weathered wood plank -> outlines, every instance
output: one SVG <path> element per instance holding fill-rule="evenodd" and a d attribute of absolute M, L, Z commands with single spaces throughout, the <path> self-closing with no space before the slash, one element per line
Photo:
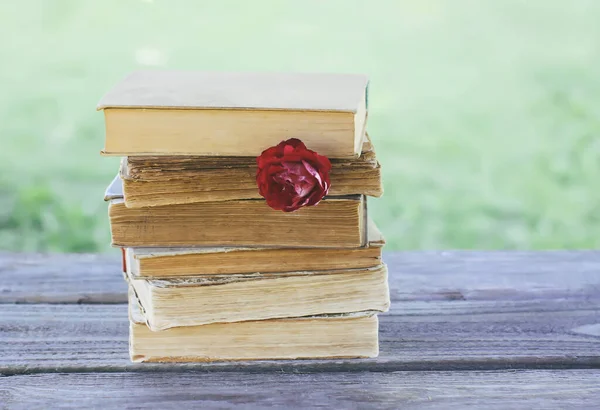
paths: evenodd
<path fill-rule="evenodd" d="M 539 301 L 529 309 L 512 310 L 512 305 L 489 306 L 485 312 L 479 312 L 477 306 L 468 301 L 442 301 L 420 302 L 418 310 L 414 308 L 415 302 L 398 302 L 393 305 L 391 313 L 380 317 L 380 357 L 372 360 L 360 360 L 243 362 L 202 365 L 155 365 L 151 364 L 131 365 L 128 356 L 128 327 L 126 305 L 0 305 L 0 374 L 17 374 L 59 371 L 132 371 L 202 369 L 208 371 L 223 370 L 307 372 L 368 370 L 373 371 L 418 370 L 540 368 L 600 368 L 600 336 L 580 331 L 588 326 L 600 323 L 600 299 L 585 300 L 553 300 Z"/>
<path fill-rule="evenodd" d="M 192 405 L 202 409 L 241 407 L 280 408 L 360 408 L 395 409 L 399 408 L 462 409 L 468 406 L 489 409 L 541 408 L 545 409 L 592 408 L 600 404 L 600 370 L 570 370 L 566 371 L 532 370 L 526 371 L 410 372 L 372 373 L 298 374 L 273 374 L 205 373 L 189 372 L 174 374 L 157 373 L 141 374 L 124 373 L 102 374 L 49 374 L 16 376 L 0 378 L 0 402 L 12 409 L 53 408 L 101 408 L 105 409 L 142 408 L 181 409 Z"/>
<path fill-rule="evenodd" d="M 526 300 L 589 295 L 600 293 L 600 251 L 553 251 L 531 252 L 477 251 L 445 251 L 443 252 L 390 252 L 383 255 L 390 269 L 392 300 L 430 300 L 434 299 L 451 300 Z"/>
<path fill-rule="evenodd" d="M 288 371 L 394 370 L 528 368 L 573 367 L 600 367 L 600 274 L 600 252 L 552 252 L 530 253 L 493 252 L 392 252 L 385 255 L 391 271 L 392 313 L 381 318 L 381 355 L 379 359 L 358 361 L 230 363 L 201 366 L 130 365 L 128 357 L 126 306 L 86 306 L 87 303 L 120 303 L 126 301 L 125 287 L 120 274 L 120 263 L 114 256 L 72 255 L 35 256 L 3 254 L 0 258 L 0 304 L 0 341 L 0 373 L 13 374 L 61 370 L 66 371 L 131 371 L 195 369 L 261 371 L 278 369 Z M 28 303 L 81 303 L 85 305 L 12 305 L 13 302 Z"/>
<path fill-rule="evenodd" d="M 121 270 L 121 262 L 118 255 L 68 254 L 26 254 L 0 253 L 0 303 L 127 303 L 127 288 L 123 281 Z"/>
<path fill-rule="evenodd" d="M 468 300 L 493 301 L 501 300 L 524 301 L 575 296 L 583 298 L 600 294 L 600 251 L 517 252 L 465 252 L 385 252 L 384 257 L 389 266 L 391 295 L 392 301 Z M 119 255 L 44 255 L 0 253 L 0 303 L 126 303 L 126 288 L 121 277 Z"/>

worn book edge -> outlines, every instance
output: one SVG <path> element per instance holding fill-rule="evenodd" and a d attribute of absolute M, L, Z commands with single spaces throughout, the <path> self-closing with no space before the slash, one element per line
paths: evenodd
<path fill-rule="evenodd" d="M 105 190 L 104 200 L 111 203 L 124 203 L 123 182 L 118 172 L 117 174 Z M 366 201 L 363 194 L 351 194 L 332 197 L 326 197 L 322 200 L 327 201 L 354 200 L 359 200 L 366 203 Z M 233 200 L 226 202 L 247 201 L 263 201 L 263 199 L 257 198 L 250 198 L 246 199 L 242 198 Z M 190 206 L 203 203 L 189 203 L 187 204 L 175 204 L 171 206 L 182 206 L 186 205 Z M 164 205 L 168 207 L 172 205 Z"/>
<path fill-rule="evenodd" d="M 381 312 L 388 311 L 390 303 L 387 268 L 382 264 L 380 270 L 369 273 L 364 269 L 360 272 L 346 271 L 339 274 L 347 274 L 346 279 L 352 281 L 355 291 L 362 295 L 364 291 L 359 286 L 363 276 L 377 294 L 365 294 L 368 300 L 341 293 L 342 289 L 335 289 L 341 299 L 345 299 L 332 304 L 325 301 L 314 306 L 308 306 L 297 301 L 283 310 L 284 306 L 266 305 L 267 313 L 260 306 L 260 294 L 262 290 L 271 289 L 281 286 L 291 297 L 294 287 L 308 285 L 312 292 L 318 292 L 318 283 L 326 284 L 330 288 L 338 282 L 337 274 L 316 275 L 314 282 L 310 275 L 251 278 L 236 280 L 225 279 L 225 283 L 186 283 L 194 280 L 169 281 L 136 279 L 127 274 L 127 282 L 134 288 L 142 306 L 147 313 L 146 320 L 148 327 L 154 331 L 160 331 L 175 327 L 207 325 L 213 323 L 229 323 L 258 321 L 282 318 L 333 315 L 371 310 Z M 248 294 L 251 299 L 255 300 L 251 314 L 246 310 L 230 310 L 234 308 L 228 301 L 225 306 L 229 306 L 226 311 L 216 310 L 209 315 L 205 310 L 195 314 L 186 303 L 180 315 L 175 312 L 172 297 L 177 295 L 178 300 L 187 300 L 199 309 L 208 302 L 207 295 L 214 294 L 235 293 L 235 289 L 244 289 L 253 288 L 252 292 Z M 277 299 L 276 295 L 272 295 L 270 304 Z M 195 299 L 201 294 L 205 296 L 200 299 Z M 256 285 L 250 283 L 255 281 Z"/>
<path fill-rule="evenodd" d="M 239 251 L 260 251 L 266 249 L 262 247 L 184 247 L 186 248 L 178 247 L 159 248 L 157 247 L 135 247 L 131 248 L 126 248 L 129 256 L 137 260 L 144 259 L 149 259 L 159 257 L 194 254 L 215 253 L 225 253 Z M 366 247 L 382 247 L 386 244 L 384 237 L 372 219 L 368 217 L 368 242 Z M 293 248 L 281 248 L 284 249 L 295 249 Z"/>
<path fill-rule="evenodd" d="M 235 168 L 249 168 L 256 169 L 256 157 L 214 157 L 203 155 L 168 155 L 187 162 L 196 158 L 209 160 L 212 164 L 208 167 L 199 169 L 203 171 L 221 169 L 226 173 L 228 169 Z M 347 159 L 331 158 L 334 169 L 338 165 L 343 168 L 349 163 L 357 162 L 359 161 L 365 164 L 369 164 L 374 169 L 381 168 L 381 165 L 377 159 L 377 155 L 369 136 L 366 133 L 362 143 L 361 156 L 365 157 L 362 161 L 360 157 L 352 159 Z M 122 157 L 119 166 L 119 174 L 121 179 L 135 181 L 139 179 L 131 176 L 129 165 L 130 157 L 134 161 L 139 160 L 149 161 L 154 158 L 165 157 L 152 155 L 146 157 L 137 155 L 131 157 L 126 156 Z M 171 179 L 179 179 L 171 175 Z M 142 178 L 138 178 L 143 181 L 149 181 Z M 215 161 L 221 161 L 217 165 Z"/>
<path fill-rule="evenodd" d="M 162 331 L 153 332 L 145 321 L 145 314 L 133 292 L 129 293 L 129 319 L 130 324 L 129 353 L 132 362 L 212 362 L 217 361 L 329 359 L 375 357 L 379 354 L 378 337 L 378 318 L 376 312 L 367 311 L 341 314 L 260 320 L 231 323 L 219 323 L 173 328 Z M 219 345 L 219 340 L 226 342 L 226 347 Z M 338 333 L 343 329 L 349 333 Z"/>
<path fill-rule="evenodd" d="M 314 276 L 344 274 L 361 273 L 367 274 L 383 270 L 387 270 L 387 266 L 383 263 L 376 266 L 368 268 L 345 269 L 335 270 L 313 271 L 299 271 L 275 273 L 261 273 L 259 272 L 251 273 L 213 275 L 206 275 L 183 277 L 176 277 L 165 279 L 137 278 L 129 270 L 127 274 L 130 280 L 143 281 L 150 286 L 158 288 L 166 288 L 190 286 L 207 286 L 220 285 L 241 282 L 247 282 L 261 280 L 269 280 L 288 277 L 299 276 Z"/>
<path fill-rule="evenodd" d="M 138 296 L 132 286 L 128 284 L 128 291 L 129 307 L 128 312 L 130 321 L 137 324 L 149 326 L 145 316 L 145 311 Z M 364 311 L 343 313 L 308 316 L 289 318 L 265 319 L 276 321 L 311 319 L 344 318 L 349 318 L 370 317 L 379 313 L 379 311 L 371 310 Z M 201 327 L 206 325 L 197 325 Z M 241 323 L 239 322 L 231 322 L 234 323 Z"/>

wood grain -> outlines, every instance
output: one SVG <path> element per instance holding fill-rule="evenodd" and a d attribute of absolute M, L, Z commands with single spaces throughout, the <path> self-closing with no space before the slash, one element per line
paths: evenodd
<path fill-rule="evenodd" d="M 388 252 L 383 255 L 390 269 L 391 311 L 380 317 L 381 357 L 367 360 L 277 361 L 171 365 L 153 364 L 133 365 L 128 358 L 126 292 L 119 255 L 62 255 L 0 254 L 0 408 L 29 409 L 55 407 L 68 408 L 185 408 L 191 405 L 204 408 L 244 407 L 394 408 L 462 409 L 468 406 L 493 409 L 516 408 L 594 408 L 600 400 L 600 252 Z"/>
<path fill-rule="evenodd" d="M 124 283 L 121 271 L 121 253 L 116 250 L 111 254 L 106 255 L 84 254 L 34 254 L 0 253 L 0 303 L 127 303 L 127 287 Z"/>
<path fill-rule="evenodd" d="M 443 251 L 445 252 L 384 252 L 384 259 L 390 269 L 392 300 L 524 300 L 591 295 L 600 293 L 600 251 L 563 251 L 517 252 Z"/>
<path fill-rule="evenodd" d="M 575 368 L 600 367 L 600 252 L 542 252 L 538 253 L 500 252 L 388 252 L 383 255 L 390 268 L 392 311 L 380 319 L 381 356 L 377 359 L 359 361 L 228 363 L 200 367 L 209 370 L 220 369 L 252 371 L 282 370 L 286 371 L 417 370 L 536 368 Z M 0 254 L 0 373 L 15 374 L 55 371 L 123 371 L 182 370 L 187 366 L 131 366 L 127 356 L 126 288 L 121 277 L 119 255 L 28 255 Z"/>
<path fill-rule="evenodd" d="M 435 301 L 421 304 L 420 308 L 407 311 L 405 302 L 393 304 L 390 314 L 380 316 L 380 358 L 360 360 L 249 362 L 221 363 L 206 365 L 131 365 L 128 356 L 128 326 L 126 305 L 1 305 L 0 328 L 0 375 L 63 371 L 175 371 L 184 369 L 221 370 L 242 370 L 251 372 L 274 371 L 294 372 L 347 371 L 445 370 L 452 369 L 474 370 L 524 368 L 581 368 L 600 367 L 600 336 L 579 333 L 573 330 L 600 322 L 600 300 L 582 301 L 541 301 L 529 309 L 511 309 L 511 305 L 492 307 L 481 313 L 467 301 Z M 445 310 L 443 306 L 452 304 L 454 308 Z"/>
<path fill-rule="evenodd" d="M 384 261 L 389 265 L 391 301 L 480 301 L 482 309 L 488 301 L 494 303 L 501 301 L 531 305 L 534 301 L 575 297 L 581 300 L 600 295 L 600 251 L 504 252 L 488 252 L 455 251 L 451 252 L 384 252 Z M 63 254 L 45 255 L 0 253 L 0 303 L 127 303 L 127 288 L 122 281 L 120 255 L 116 253 L 109 255 L 75 255 Z"/>
<path fill-rule="evenodd" d="M 532 370 L 520 371 L 417 372 L 308 374 L 249 374 L 214 372 L 210 373 L 187 372 L 175 374 L 155 373 L 144 374 L 128 373 L 98 374 L 49 374 L 16 376 L 0 378 L 0 402 L 12 409 L 46 408 L 50 402 L 54 408 L 101 408 L 105 409 L 140 408 L 182 409 L 193 405 L 203 409 L 241 407 L 279 408 L 384 409 L 463 409 L 468 406 L 489 409 L 533 409 L 595 408 L 600 401 L 600 370 L 570 370 L 566 371 Z"/>

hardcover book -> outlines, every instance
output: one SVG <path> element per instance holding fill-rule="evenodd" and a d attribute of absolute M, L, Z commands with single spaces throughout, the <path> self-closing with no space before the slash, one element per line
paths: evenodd
<path fill-rule="evenodd" d="M 135 298 L 130 295 L 130 357 L 133 362 L 207 362 L 222 360 L 312 359 L 355 358 L 377 357 L 379 351 L 378 340 L 378 319 L 374 312 L 359 312 L 351 314 L 325 315 L 299 318 L 289 318 L 231 323 L 218 323 L 206 325 L 173 328 L 157 332 L 151 331 L 145 323 L 146 319 Z"/>
<path fill-rule="evenodd" d="M 367 77 L 363 75 L 347 74 L 237 73 L 185 71 L 155 71 L 135 71 L 109 91 L 98 104 L 97 109 L 104 111 L 106 127 L 104 155 L 148 155 L 256 156 L 275 143 L 290 137 L 299 138 L 312 149 L 331 158 L 359 157 L 364 136 L 367 113 Z"/>
<path fill-rule="evenodd" d="M 121 165 L 120 174 L 122 181 L 126 207 L 146 207 L 189 203 L 261 198 L 257 188 L 256 177 L 256 158 L 248 157 L 208 157 L 186 156 L 163 156 L 143 157 L 134 156 L 123 158 Z M 331 180 L 330 196 L 341 196 L 357 194 L 379 197 L 383 192 L 381 181 L 381 169 L 369 140 L 364 142 L 361 156 L 356 159 L 332 159 Z"/>
<path fill-rule="evenodd" d="M 367 220 L 366 201 L 364 196 L 352 196 L 323 199 L 318 206 L 304 207 L 292 213 L 287 213 L 272 209 L 262 200 L 242 200 L 219 202 L 208 202 L 139 208 L 126 208 L 122 195 L 121 179 L 117 177 L 106 191 L 105 198 L 109 199 L 109 219 L 113 246 L 126 247 L 260 246 L 269 247 L 309 247 L 332 248 L 358 248 L 366 245 L 367 233 Z"/>
<path fill-rule="evenodd" d="M 164 279 L 194 276 L 259 273 L 263 274 L 302 271 L 326 271 L 339 272 L 345 269 L 372 268 L 382 264 L 382 248 L 385 242 L 383 237 L 373 222 L 369 221 L 367 246 L 352 249 L 344 248 L 269 248 L 247 247 L 207 247 L 185 248 L 125 248 L 128 267 L 126 271 L 135 278 L 156 279 Z"/>
<path fill-rule="evenodd" d="M 149 328 L 155 332 L 175 327 L 204 325 L 212 323 L 224 323 L 330 314 L 336 314 L 369 310 L 374 311 L 387 311 L 390 303 L 387 279 L 387 266 L 381 265 L 374 268 L 313 272 L 299 272 L 276 274 L 231 275 L 163 280 L 136 279 L 131 275 L 126 275 L 145 312 L 146 320 Z"/>

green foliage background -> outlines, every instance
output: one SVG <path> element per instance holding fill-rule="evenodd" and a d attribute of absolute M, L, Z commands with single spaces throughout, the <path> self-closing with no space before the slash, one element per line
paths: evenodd
<path fill-rule="evenodd" d="M 104 132 L 102 114 L 95 112 L 95 104 L 104 92 L 129 71 L 141 68 L 180 68 L 184 69 L 361 72 L 371 75 L 369 129 L 384 168 L 386 195 L 370 202 L 370 211 L 387 237 L 390 249 L 480 248 L 491 249 L 593 248 L 599 246 L 600 106 L 600 2 L 592 0 L 477 1 L 473 0 L 373 1 L 251 1 L 115 0 L 109 1 L 25 0 L 0 3 L 0 249 L 31 251 L 108 251 L 109 234 L 103 190 L 116 172 L 118 159 L 99 157 Z"/>

